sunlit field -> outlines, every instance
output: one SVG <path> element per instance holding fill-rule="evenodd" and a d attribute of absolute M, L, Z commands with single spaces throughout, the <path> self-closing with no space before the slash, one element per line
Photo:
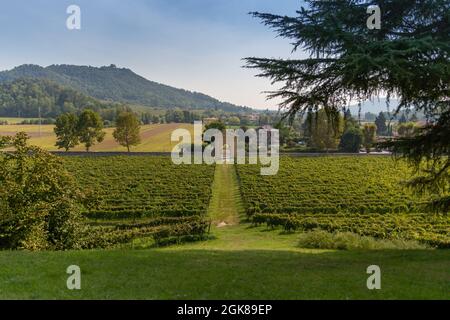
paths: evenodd
<path fill-rule="evenodd" d="M 178 142 L 171 143 L 171 133 L 175 130 L 180 128 L 187 129 L 193 132 L 193 125 L 189 124 L 165 124 L 145 125 L 141 127 L 141 144 L 131 148 L 131 151 L 140 152 L 170 152 Z M 54 125 L 0 125 L 0 136 L 13 135 L 19 132 L 25 132 L 31 137 L 30 144 L 38 146 L 49 151 L 56 151 L 59 149 L 55 146 L 56 138 L 53 129 Z M 114 139 L 112 134 L 115 128 L 107 128 L 103 130 L 107 133 L 103 142 L 92 147 L 90 151 L 97 152 L 120 152 L 127 151 L 125 147 L 120 146 Z M 80 145 L 70 151 L 84 151 L 84 147 Z"/>

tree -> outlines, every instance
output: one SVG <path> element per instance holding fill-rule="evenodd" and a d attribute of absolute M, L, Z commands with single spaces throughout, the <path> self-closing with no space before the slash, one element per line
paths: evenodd
<path fill-rule="evenodd" d="M 387 125 L 386 124 L 386 120 L 385 116 L 383 112 L 380 112 L 376 119 L 375 120 L 375 124 L 377 128 L 377 134 L 378 136 L 382 136 L 387 135 L 388 131 Z"/>
<path fill-rule="evenodd" d="M 231 116 L 233 117 L 229 117 L 227 121 L 229 125 L 238 126 L 242 123 L 241 122 L 240 118 L 236 116 Z"/>
<path fill-rule="evenodd" d="M 310 114 L 310 118 L 307 118 L 307 127 L 306 131 L 310 134 L 309 141 L 309 146 L 321 150 L 325 150 L 336 149 L 338 145 L 339 138 L 338 138 L 342 131 L 342 118 L 338 112 L 332 116 L 328 115 L 324 110 L 318 110 L 320 111 Z"/>
<path fill-rule="evenodd" d="M 414 137 L 417 131 L 417 127 L 416 127 L 415 123 L 411 122 L 407 122 L 405 123 L 400 123 L 397 128 L 397 132 L 400 137 L 404 137 L 409 138 Z"/>
<path fill-rule="evenodd" d="M 370 153 L 370 149 L 374 144 L 376 141 L 376 133 L 377 129 L 376 125 L 372 124 L 365 124 L 363 128 L 363 140 L 365 148 L 367 153 Z"/>
<path fill-rule="evenodd" d="M 344 133 L 340 139 L 339 150 L 344 151 L 342 152 L 358 153 L 360 149 L 360 147 L 363 141 L 363 136 L 361 130 L 357 127 L 349 127 Z"/>
<path fill-rule="evenodd" d="M 407 121 L 407 119 L 404 113 L 403 112 L 399 120 L 399 123 L 406 123 Z"/>
<path fill-rule="evenodd" d="M 208 124 L 205 127 L 205 131 L 211 129 L 216 129 L 222 132 L 224 132 L 226 129 L 226 127 L 224 123 L 220 121 L 215 121 Z"/>
<path fill-rule="evenodd" d="M 80 115 L 78 123 L 77 130 L 79 137 L 80 142 L 84 144 L 88 153 L 90 148 L 97 143 L 101 143 L 104 139 L 105 135 L 105 132 L 103 132 L 103 122 L 99 114 L 89 109 L 85 109 Z"/>
<path fill-rule="evenodd" d="M 295 141 L 298 137 L 295 131 L 292 126 L 285 125 L 283 122 L 279 122 L 279 123 L 275 125 L 275 129 L 279 129 L 279 140 L 280 146 L 284 146 L 286 145 L 291 146 L 295 144 Z"/>
<path fill-rule="evenodd" d="M 173 123 L 171 122 L 177 123 L 181 123 L 185 122 L 185 114 L 180 110 L 167 110 L 165 116 L 167 124 L 168 123 Z"/>
<path fill-rule="evenodd" d="M 3 137 L 0 141 L 0 148 L 10 147 L 14 149 L 15 153 L 0 153 L 0 248 L 7 249 L 18 249 L 37 250 L 52 249 L 57 250 L 76 249 L 80 247 L 80 233 L 82 226 L 82 219 L 83 195 L 76 185 L 74 180 L 65 169 L 61 159 L 39 148 L 27 145 L 28 136 L 24 133 L 20 133 L 13 137 Z"/>
<path fill-rule="evenodd" d="M 118 116 L 116 122 L 116 128 L 113 133 L 113 136 L 118 143 L 123 146 L 127 147 L 128 152 L 130 152 L 130 147 L 135 146 L 141 143 L 140 132 L 140 123 L 138 119 L 134 113 L 130 112 L 121 112 Z"/>
<path fill-rule="evenodd" d="M 54 131 L 57 137 L 56 146 L 60 149 L 65 149 L 65 151 L 69 151 L 69 149 L 73 148 L 79 144 L 78 125 L 78 118 L 75 114 L 71 113 L 66 113 L 61 115 L 57 118 L 55 126 Z"/>
<path fill-rule="evenodd" d="M 433 201 L 436 208 L 450 207 L 450 197 L 444 195 L 449 194 L 450 142 L 448 135 L 450 112 L 450 46 L 450 2 L 446 0 L 414 1 L 402 0 L 381 0 L 369 2 L 382 8 L 382 29 L 369 30 L 366 25 L 368 2 L 361 0 L 339 0 L 319 1 L 307 0 L 307 6 L 300 9 L 295 17 L 254 12 L 253 16 L 259 18 L 281 36 L 290 40 L 296 50 L 303 49 L 309 53 L 309 57 L 302 59 L 287 59 L 247 58 L 247 67 L 261 69 L 259 76 L 270 78 L 274 84 L 281 84 L 280 89 L 271 93 L 268 98 L 281 98 L 280 107 L 290 115 L 308 110 L 312 107 L 324 109 L 328 112 L 342 108 L 352 100 L 364 101 L 376 98 L 381 92 L 389 98 L 395 96 L 399 101 L 397 113 L 413 107 L 418 111 L 422 111 L 429 120 L 428 125 L 422 128 L 414 138 L 402 138 L 389 141 L 379 146 L 389 148 L 398 156 L 403 156 L 413 164 L 421 178 L 412 180 L 410 185 L 422 190 L 439 191 L 438 198 Z"/>
<path fill-rule="evenodd" d="M 346 111 L 344 107 L 344 131 L 347 131 L 349 128 L 354 127 L 359 127 L 359 124 L 357 120 L 353 117 L 349 108 L 346 109 Z"/>
<path fill-rule="evenodd" d="M 160 118 L 157 116 L 155 115 L 151 117 L 151 122 L 152 124 L 156 124 L 160 123 Z"/>

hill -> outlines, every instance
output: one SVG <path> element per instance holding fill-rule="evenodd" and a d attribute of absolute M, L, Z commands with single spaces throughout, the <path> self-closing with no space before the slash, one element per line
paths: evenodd
<path fill-rule="evenodd" d="M 192 109 L 218 109 L 229 112 L 236 112 L 245 111 L 247 108 L 220 101 L 204 94 L 176 88 L 148 80 L 125 68 L 118 68 L 114 65 L 100 67 L 65 65 L 52 65 L 45 68 L 37 65 L 21 65 L 11 70 L 0 72 L 0 82 L 6 82 L 24 78 L 31 78 L 51 80 L 60 85 L 79 91 L 84 94 L 101 100 L 132 104 L 165 109 L 175 108 Z"/>

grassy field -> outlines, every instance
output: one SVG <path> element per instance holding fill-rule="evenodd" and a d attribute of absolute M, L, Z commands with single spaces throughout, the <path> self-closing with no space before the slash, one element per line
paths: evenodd
<path fill-rule="evenodd" d="M 306 249 L 299 246 L 300 233 L 262 226 L 256 227 L 248 222 L 244 203 L 241 198 L 238 180 L 234 166 L 217 164 L 208 213 L 213 222 L 210 240 L 157 248 L 146 238 L 137 239 L 119 249 L 58 252 L 0 252 L 0 299 L 323 299 L 450 299 L 450 250 L 434 249 L 412 250 L 358 250 L 346 251 Z M 82 273 L 82 288 L 79 292 L 66 289 L 66 268 L 70 265 L 79 265 Z M 366 283 L 368 276 L 366 270 L 369 265 L 378 265 L 381 269 L 381 290 L 367 290 Z M 261 184 L 261 190 L 267 188 L 266 184 Z M 111 165 L 109 171 L 113 170 L 117 165 Z M 110 176 L 111 182 L 118 177 Z M 130 162 L 129 167 L 136 167 Z"/>
<path fill-rule="evenodd" d="M 141 129 L 141 135 L 142 143 L 136 147 L 132 147 L 132 151 L 139 152 L 171 152 L 176 143 L 171 143 L 171 133 L 176 129 L 180 128 L 187 129 L 193 132 L 193 126 L 190 124 L 157 124 L 155 125 L 144 125 Z M 29 134 L 31 138 L 29 143 L 43 148 L 49 151 L 58 151 L 57 147 L 55 147 L 56 137 L 53 130 L 54 125 L 42 125 L 41 128 L 37 125 L 0 125 L 0 136 L 5 135 L 13 135 L 19 132 L 23 131 Z M 91 148 L 91 151 L 109 151 L 113 152 L 120 151 L 128 151 L 125 147 L 120 146 L 114 139 L 112 134 L 115 128 L 107 128 L 104 130 L 106 133 L 105 140 L 101 143 Z M 84 151 L 84 147 L 80 145 L 70 151 Z"/>

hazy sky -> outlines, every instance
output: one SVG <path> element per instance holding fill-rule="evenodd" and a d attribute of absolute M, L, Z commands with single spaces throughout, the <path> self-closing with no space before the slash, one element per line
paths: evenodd
<path fill-rule="evenodd" d="M 203 92 L 224 101 L 259 108 L 277 108 L 274 101 L 267 102 L 262 91 L 273 89 L 268 80 L 254 77 L 256 71 L 242 68 L 242 58 L 249 56 L 274 57 L 290 57 L 291 47 L 288 40 L 277 38 L 275 33 L 247 14 L 250 11 L 257 11 L 293 15 L 303 2 L 296 0 L 90 0 L 15 0 L 1 3 L 0 12 L 0 70 L 10 69 L 20 64 L 29 63 L 46 66 L 52 64 L 70 64 L 98 66 L 115 64 L 119 67 L 126 67 L 151 80 L 181 88 Z M 66 9 L 71 3 L 81 7 L 81 30 L 67 30 L 66 25 Z"/>

